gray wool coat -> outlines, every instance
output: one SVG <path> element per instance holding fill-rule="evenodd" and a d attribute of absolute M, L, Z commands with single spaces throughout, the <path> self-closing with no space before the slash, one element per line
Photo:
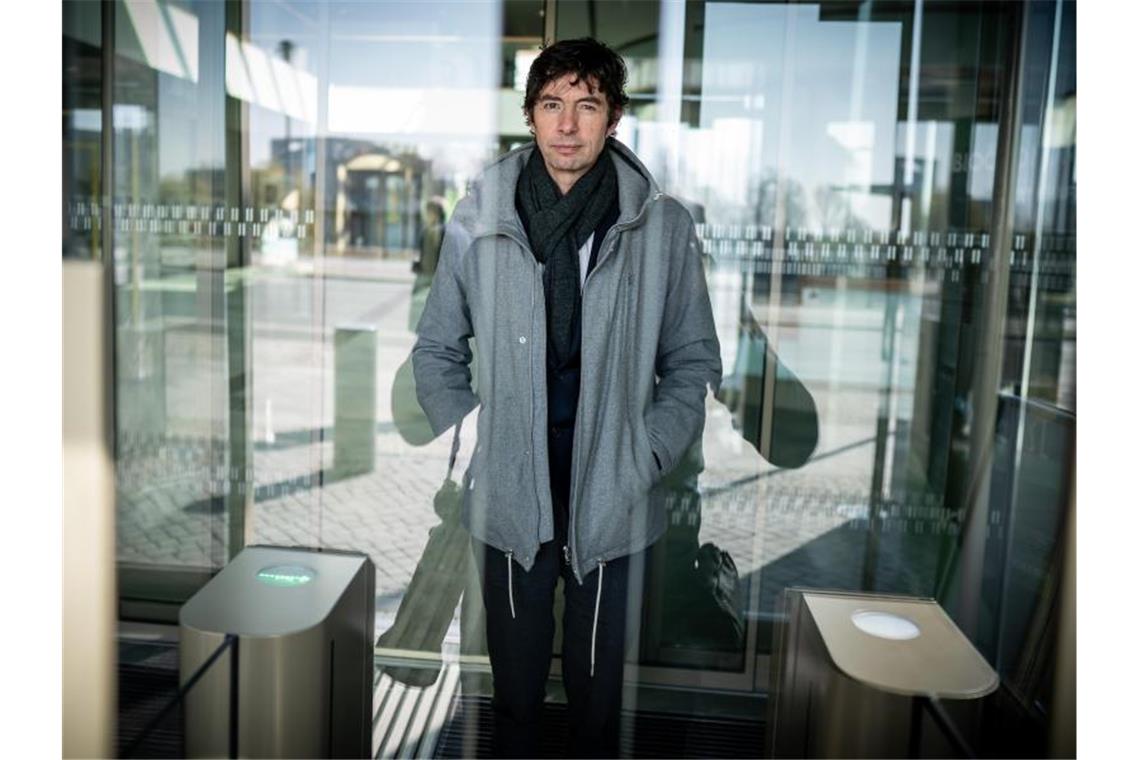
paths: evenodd
<path fill-rule="evenodd" d="M 574 435 L 568 554 L 579 583 L 600 563 L 645 549 L 662 535 L 666 527 L 663 500 L 649 498 L 660 479 L 678 463 L 703 430 L 706 392 L 719 386 L 722 364 L 692 215 L 678 202 L 661 192 L 647 170 L 627 147 L 612 138 L 601 160 L 614 160 L 618 176 L 619 218 L 607 234 L 582 289 L 581 387 Z M 535 147 L 533 143 L 506 154 L 487 167 L 458 206 L 446 228 L 438 269 L 418 327 L 412 358 L 418 399 L 436 435 L 452 427 L 478 405 L 477 443 L 463 482 L 463 522 L 474 537 L 510 555 L 529 571 L 541 543 L 554 539 L 547 446 L 546 331 L 542 265 L 535 260 L 514 205 L 519 173 Z M 478 355 L 473 388 L 471 339 Z"/>

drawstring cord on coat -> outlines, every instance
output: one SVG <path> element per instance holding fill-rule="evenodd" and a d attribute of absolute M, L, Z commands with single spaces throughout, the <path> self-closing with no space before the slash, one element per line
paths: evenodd
<path fill-rule="evenodd" d="M 507 552 L 506 556 L 508 572 L 508 589 L 509 601 L 512 619 L 516 618 L 515 608 L 513 596 L 513 575 L 512 566 L 513 552 Z"/>
<path fill-rule="evenodd" d="M 600 605 L 605 561 L 599 561 L 598 568 L 598 576 L 594 615 L 591 638 L 590 667 L 590 676 L 593 677 L 595 672 L 597 628 L 600 612 Z M 508 573 L 508 596 L 512 619 L 516 619 L 516 614 L 513 593 L 513 552 L 506 552 L 506 557 Z"/>
<path fill-rule="evenodd" d="M 597 592 L 595 605 L 595 609 L 591 642 L 590 665 L 590 677 L 594 676 L 597 626 L 600 608 L 600 601 L 602 590 L 602 584 L 605 561 L 599 561 L 598 572 Z"/>

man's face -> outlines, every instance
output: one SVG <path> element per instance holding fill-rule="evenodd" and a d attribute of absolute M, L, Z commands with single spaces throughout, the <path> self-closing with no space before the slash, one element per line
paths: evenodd
<path fill-rule="evenodd" d="M 621 114 L 620 110 L 614 112 L 611 126 L 610 109 L 604 93 L 595 86 L 592 91 L 587 82 L 580 80 L 573 84 L 575 74 L 568 74 L 547 83 L 537 97 L 531 115 L 536 141 L 549 173 L 564 194 L 593 166 L 604 149 L 607 136 L 612 133 Z"/>

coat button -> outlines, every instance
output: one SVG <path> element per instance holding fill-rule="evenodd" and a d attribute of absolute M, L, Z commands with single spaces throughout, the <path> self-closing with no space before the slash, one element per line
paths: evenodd
<path fill-rule="evenodd" d="M 519 338 L 519 342 L 520 344 L 524 344 L 528 341 L 527 340 L 525 336 L 520 336 Z"/>

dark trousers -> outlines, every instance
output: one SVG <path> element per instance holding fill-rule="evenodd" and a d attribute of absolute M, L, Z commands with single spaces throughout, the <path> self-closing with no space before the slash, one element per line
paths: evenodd
<path fill-rule="evenodd" d="M 554 541 L 541 545 L 534 567 L 528 572 L 502 552 L 472 538 L 472 546 L 480 572 L 486 616 L 487 642 L 494 684 L 495 755 L 505 757 L 535 757 L 539 755 L 541 718 L 555 630 L 553 611 L 555 587 L 560 577 L 564 584 L 562 669 L 568 704 L 569 741 L 568 752 L 571 757 L 617 757 L 623 669 L 628 614 L 640 615 L 640 606 L 626 603 L 632 565 L 638 590 L 644 552 L 607 562 L 602 569 L 601 599 L 597 596 L 599 572 L 596 568 L 579 584 L 565 561 L 561 545 Z M 591 676 L 591 646 L 594 662 Z M 597 616 L 595 637 L 595 604 Z"/>

